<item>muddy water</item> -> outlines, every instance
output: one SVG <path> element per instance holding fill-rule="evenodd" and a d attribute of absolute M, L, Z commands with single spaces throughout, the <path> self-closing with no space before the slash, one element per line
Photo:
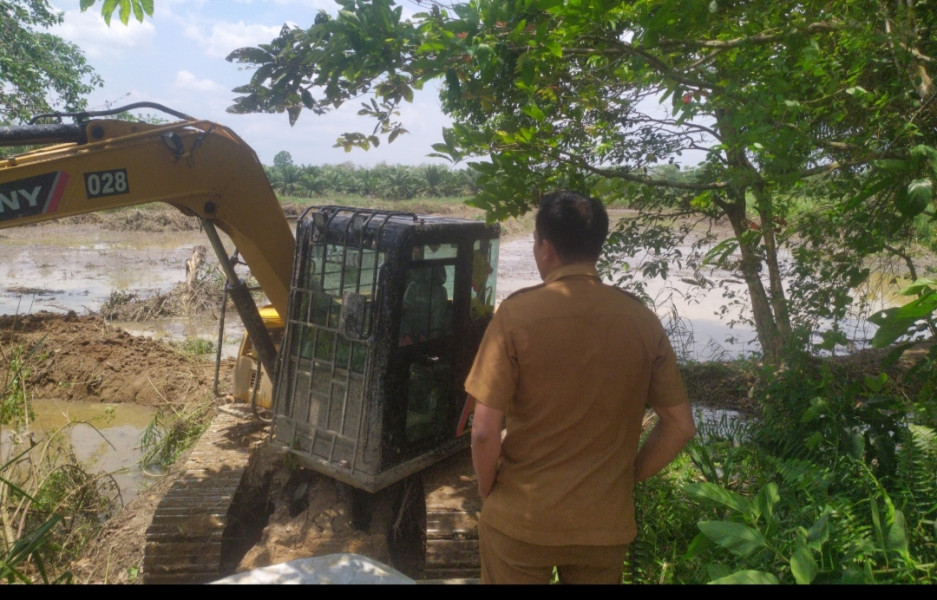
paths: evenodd
<path fill-rule="evenodd" d="M 48 224 L 38 227 L 25 227 L 0 230 L 0 314 L 26 314 L 44 311 L 63 313 L 71 311 L 81 314 L 98 311 L 114 291 L 133 293 L 143 297 L 167 291 L 185 280 L 185 263 L 196 245 L 208 246 L 208 239 L 199 231 L 177 232 L 134 232 L 106 230 L 96 225 L 69 225 Z M 200 337 L 216 343 L 218 322 L 214 319 L 182 318 L 141 323 L 119 322 L 113 323 L 131 333 L 156 339 L 177 340 Z M 241 331 L 236 313 L 229 312 L 223 351 L 227 357 L 237 352 Z M 207 261 L 217 263 L 210 251 Z M 234 247 L 224 238 L 228 249 Z"/>

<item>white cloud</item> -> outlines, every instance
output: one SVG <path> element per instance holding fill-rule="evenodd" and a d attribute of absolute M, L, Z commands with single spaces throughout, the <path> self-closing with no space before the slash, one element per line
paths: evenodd
<path fill-rule="evenodd" d="M 207 34 L 203 27 L 195 25 L 187 25 L 184 33 L 204 48 L 207 55 L 214 58 L 224 58 L 235 49 L 248 46 L 255 46 L 262 43 L 267 43 L 278 35 L 281 25 L 271 26 L 256 24 L 245 24 L 243 20 L 236 23 L 220 22 L 213 24 Z"/>
<path fill-rule="evenodd" d="M 191 91 L 200 94 L 209 93 L 213 94 L 222 93 L 228 93 L 227 87 L 207 78 L 203 79 L 197 78 L 194 74 L 187 70 L 182 70 L 177 72 L 174 82 L 174 85 L 184 91 Z"/>
<path fill-rule="evenodd" d="M 156 33 L 154 25 L 148 20 L 140 23 L 132 18 L 125 27 L 117 18 L 112 19 L 111 27 L 105 23 L 99 12 L 90 9 L 85 12 L 74 10 L 65 11 L 65 17 L 62 24 L 50 29 L 50 32 L 78 45 L 89 59 L 99 59 L 120 54 L 152 50 Z"/>

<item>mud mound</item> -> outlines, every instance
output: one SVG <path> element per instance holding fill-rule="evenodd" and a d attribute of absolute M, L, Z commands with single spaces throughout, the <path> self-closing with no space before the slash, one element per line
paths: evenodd
<path fill-rule="evenodd" d="M 186 282 L 177 284 L 171 291 L 142 298 L 136 294 L 119 290 L 112 292 L 108 300 L 103 303 L 98 313 L 108 320 L 141 322 L 166 317 L 174 317 L 209 316 L 214 319 L 218 317 L 217 313 L 224 290 L 224 277 L 217 265 L 209 265 L 205 262 L 207 250 L 204 246 L 196 246 L 191 257 L 186 262 Z"/>
<path fill-rule="evenodd" d="M 185 354 L 164 343 L 133 336 L 108 324 L 99 316 L 79 316 L 74 313 L 64 315 L 40 313 L 30 315 L 0 316 L 0 372 L 5 378 L 10 372 L 10 362 L 26 355 L 35 349 L 25 362 L 25 383 L 32 398 L 117 403 L 130 402 L 148 406 L 173 405 L 213 398 L 214 363 Z M 225 372 L 221 381 L 228 381 L 230 365 L 223 365 Z"/>
<path fill-rule="evenodd" d="M 282 449 L 268 445 L 255 452 L 241 493 L 258 499 L 254 506 L 263 503 L 270 512 L 268 522 L 261 518 L 254 526 L 263 526 L 262 534 L 242 558 L 235 571 L 239 572 L 305 557 L 347 552 L 361 554 L 387 564 L 392 562 L 386 534 L 393 521 L 392 500 L 363 515 L 355 514 L 356 492 L 350 487 L 325 476 L 303 468 L 294 469 L 284 468 L 285 457 Z M 256 520 L 262 516 L 263 511 L 252 510 L 252 517 Z"/>
<path fill-rule="evenodd" d="M 177 284 L 168 292 L 141 297 L 134 293 L 119 291 L 112 292 L 108 300 L 103 303 L 99 311 L 100 315 L 109 321 L 142 322 L 163 318 L 191 316 L 202 316 L 217 319 L 223 292 L 221 284 L 215 281 L 201 280 L 190 286 L 184 283 Z"/>
<path fill-rule="evenodd" d="M 158 232 L 199 230 L 200 222 L 198 218 L 186 215 L 173 207 L 161 207 L 155 208 L 151 207 L 147 209 L 134 209 L 120 211 L 116 213 L 104 223 L 104 227 L 124 231 L 137 231 Z"/>
<path fill-rule="evenodd" d="M 200 225 L 198 218 L 183 214 L 180 210 L 168 205 L 154 205 L 144 208 L 133 208 L 117 209 L 105 212 L 96 212 L 61 218 L 58 223 L 67 225 L 86 224 L 94 224 L 106 229 L 121 231 L 163 232 L 178 231 L 190 231 L 199 229 Z"/>

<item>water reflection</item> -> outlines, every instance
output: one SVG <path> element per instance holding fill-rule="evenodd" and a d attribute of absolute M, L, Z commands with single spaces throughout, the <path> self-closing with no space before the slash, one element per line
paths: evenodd
<path fill-rule="evenodd" d="M 140 440 L 143 432 L 155 416 L 155 408 L 131 404 L 117 404 L 61 401 L 57 400 L 34 400 L 32 404 L 34 419 L 26 431 L 21 433 L 19 437 L 26 437 L 32 434 L 33 439 L 42 443 L 55 436 L 68 441 L 75 460 L 89 473 L 110 475 L 118 486 L 124 503 L 128 502 L 153 481 L 140 467 L 138 462 L 142 454 Z M 13 435 L 8 428 L 3 430 L 1 455 L 7 458 L 10 454 Z"/>

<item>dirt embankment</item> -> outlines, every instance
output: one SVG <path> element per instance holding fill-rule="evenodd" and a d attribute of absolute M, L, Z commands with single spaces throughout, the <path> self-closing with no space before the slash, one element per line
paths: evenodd
<path fill-rule="evenodd" d="M 214 366 L 210 361 L 187 354 L 168 344 L 132 335 L 108 324 L 106 320 L 97 315 L 79 316 L 74 313 L 64 315 L 40 313 L 28 315 L 0 316 L 0 371 L 9 373 L 7 366 L 13 351 L 32 352 L 32 357 L 27 362 L 28 375 L 25 380 L 30 398 L 111 403 L 129 402 L 153 407 L 177 405 L 213 396 Z M 230 364 L 222 366 L 229 371 Z"/>

